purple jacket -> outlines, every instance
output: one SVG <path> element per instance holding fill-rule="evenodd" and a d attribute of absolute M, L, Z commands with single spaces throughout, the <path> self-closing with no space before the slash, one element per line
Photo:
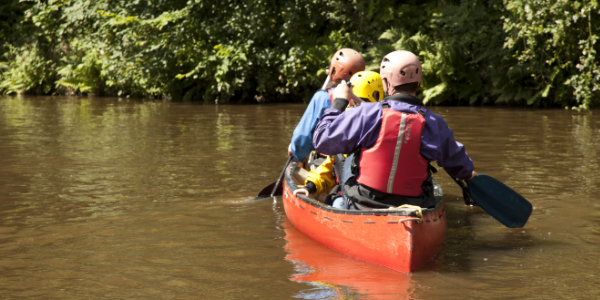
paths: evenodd
<path fill-rule="evenodd" d="M 313 141 L 314 148 L 323 154 L 332 155 L 352 152 L 360 148 L 369 148 L 373 147 L 379 135 L 382 121 L 382 103 L 387 102 L 390 108 L 398 111 L 410 113 L 417 113 L 421 102 L 418 98 L 408 95 L 394 95 L 387 97 L 382 101 L 377 103 L 363 103 L 358 107 L 342 112 L 338 109 L 332 108 L 325 111 L 314 132 Z M 436 162 L 453 176 L 460 179 L 466 179 L 470 178 L 474 169 L 473 162 L 468 156 L 463 145 L 454 139 L 453 132 L 448 126 L 444 119 L 439 115 L 427 110 L 424 116 L 426 120 L 421 139 L 420 153 L 425 158 Z"/>

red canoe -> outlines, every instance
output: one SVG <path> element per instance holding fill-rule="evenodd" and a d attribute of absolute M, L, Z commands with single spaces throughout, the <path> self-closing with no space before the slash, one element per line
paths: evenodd
<path fill-rule="evenodd" d="M 293 171 L 298 162 L 291 162 L 285 172 L 283 196 L 284 209 L 289 220 L 298 230 L 313 240 L 338 252 L 402 272 L 412 272 L 418 269 L 433 258 L 443 244 L 446 231 L 446 216 L 441 187 L 434 180 L 434 190 L 436 201 L 436 207 L 429 209 L 422 209 L 422 218 L 417 218 L 417 209 L 378 209 L 370 211 L 354 211 L 337 209 L 308 197 L 294 196 L 293 191 L 298 188 L 293 178 Z"/>

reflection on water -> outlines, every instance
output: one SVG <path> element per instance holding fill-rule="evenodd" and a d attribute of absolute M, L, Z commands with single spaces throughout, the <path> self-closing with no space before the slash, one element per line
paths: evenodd
<path fill-rule="evenodd" d="M 411 287 L 410 276 L 387 268 L 352 258 L 329 249 L 311 240 L 295 229 L 286 218 L 282 225 L 287 243 L 284 247 L 288 253 L 285 258 L 294 263 L 296 273 L 291 276 L 292 281 L 310 283 L 314 288 L 301 292 L 297 297 L 305 299 L 351 299 L 355 298 L 368 299 L 418 299 L 413 294 L 415 289 Z"/>
<path fill-rule="evenodd" d="M 409 276 L 341 255 L 312 242 L 287 225 L 280 202 L 251 200 L 262 187 L 275 180 L 285 163 L 288 141 L 306 106 L 300 105 L 220 106 L 110 98 L 65 97 L 0 97 L 0 295 L 5 298 L 82 299 L 90 298 L 161 299 L 403 299 L 466 299 L 563 298 L 592 299 L 600 296 L 600 170 L 600 117 L 596 114 L 582 114 L 570 111 L 487 108 L 431 108 L 444 116 L 475 162 L 476 170 L 501 180 L 531 201 L 535 209 L 525 229 L 507 229 L 477 207 L 466 207 L 460 198 L 462 194 L 447 175 L 435 174 L 446 194 L 448 229 L 444 247 L 431 263 Z"/>

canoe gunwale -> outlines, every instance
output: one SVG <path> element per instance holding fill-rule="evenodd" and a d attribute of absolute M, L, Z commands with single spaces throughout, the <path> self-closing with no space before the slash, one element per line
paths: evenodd
<path fill-rule="evenodd" d="M 303 202 L 324 211 L 338 214 L 351 215 L 361 215 L 384 216 L 412 216 L 416 217 L 417 209 L 377 209 L 365 211 L 355 210 L 337 209 L 310 198 L 299 195 L 295 196 L 295 198 Z M 299 162 L 294 158 L 290 163 L 286 169 L 284 179 L 288 188 L 293 192 L 298 188 L 293 178 L 293 172 Z M 443 205 L 443 196 L 435 196 L 436 207 L 430 208 L 422 208 L 422 215 L 437 214 Z"/>

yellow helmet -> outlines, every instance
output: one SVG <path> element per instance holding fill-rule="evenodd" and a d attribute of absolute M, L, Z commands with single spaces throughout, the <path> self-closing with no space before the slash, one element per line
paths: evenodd
<path fill-rule="evenodd" d="M 382 81 L 380 76 L 378 73 L 371 71 L 362 71 L 354 74 L 350 80 L 350 81 L 353 86 L 353 93 L 358 97 L 365 101 L 372 102 L 376 102 L 382 99 L 384 94 Z"/>

